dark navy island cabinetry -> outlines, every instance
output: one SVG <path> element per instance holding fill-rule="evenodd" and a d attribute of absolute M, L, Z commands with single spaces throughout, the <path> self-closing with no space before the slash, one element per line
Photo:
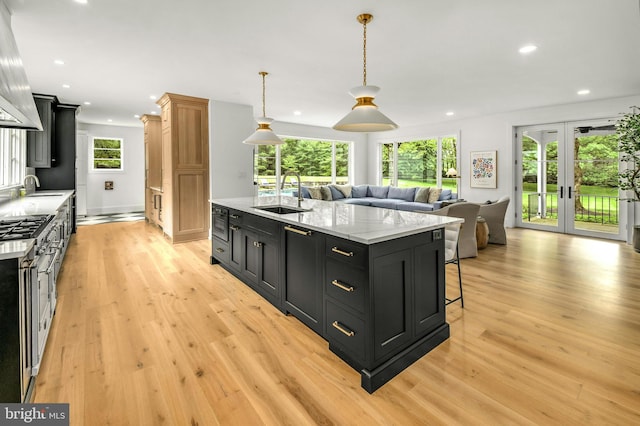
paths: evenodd
<path fill-rule="evenodd" d="M 345 216 L 358 222 L 358 214 L 369 215 L 366 210 L 386 210 L 365 208 L 352 212 L 362 206 L 345 206 L 345 210 L 332 210 L 316 201 L 311 213 L 265 214 L 251 207 L 240 209 L 238 199 L 231 199 L 227 206 L 224 200 L 214 200 L 212 207 L 212 227 L 213 231 L 211 264 L 219 263 L 284 313 L 291 314 L 327 340 L 330 350 L 361 373 L 361 386 L 369 392 L 373 392 L 408 366 L 449 337 L 449 327 L 445 319 L 444 272 L 444 223 L 439 217 L 430 225 L 425 225 L 421 215 L 393 212 L 393 221 L 401 221 L 387 236 L 381 234 L 375 237 L 339 236 L 346 229 L 356 229 L 358 225 L 343 224 Z M 417 221 L 416 230 L 398 235 L 398 228 L 413 229 L 409 221 Z M 336 221 L 326 224 L 330 213 Z M 391 221 L 387 215 L 381 221 Z"/>

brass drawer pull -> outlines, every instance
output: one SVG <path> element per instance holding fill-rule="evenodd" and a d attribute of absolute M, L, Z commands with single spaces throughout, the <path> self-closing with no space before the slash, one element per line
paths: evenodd
<path fill-rule="evenodd" d="M 347 257 L 353 257 L 355 253 L 351 252 L 346 252 L 339 249 L 337 248 L 339 247 L 332 247 L 332 249 L 331 250 L 336 253 L 340 254 Z"/>
<path fill-rule="evenodd" d="M 231 214 L 230 217 L 230 218 L 235 219 L 239 219 L 240 217 L 240 216 L 235 214 Z"/>
<path fill-rule="evenodd" d="M 216 248 L 216 250 L 218 253 L 222 253 L 225 251 L 221 248 Z"/>
<path fill-rule="evenodd" d="M 338 323 L 338 321 L 334 321 L 332 324 L 333 327 L 337 329 L 344 334 L 349 337 L 352 337 L 356 334 L 352 331 L 347 329 Z"/>
<path fill-rule="evenodd" d="M 301 230 L 288 226 L 284 226 L 284 229 L 301 235 L 309 236 L 313 233 L 311 231 L 307 231 Z"/>
<path fill-rule="evenodd" d="M 234 225 L 230 226 L 230 229 L 233 231 L 238 231 L 240 228 L 237 226 L 232 226 Z"/>
<path fill-rule="evenodd" d="M 333 280 L 331 283 L 335 286 L 336 286 L 348 292 L 352 292 L 354 291 L 354 287 L 345 285 L 337 280 Z"/>

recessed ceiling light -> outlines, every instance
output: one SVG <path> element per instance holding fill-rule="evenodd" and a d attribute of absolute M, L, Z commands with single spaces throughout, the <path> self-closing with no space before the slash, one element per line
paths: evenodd
<path fill-rule="evenodd" d="M 577 92 L 578 95 L 586 95 L 590 93 L 590 90 L 586 89 L 582 89 Z"/>
<path fill-rule="evenodd" d="M 454 114 L 454 112 L 453 111 L 450 111 L 446 112 L 446 115 L 449 116 L 453 116 Z"/>
<path fill-rule="evenodd" d="M 301 116 L 302 114 L 302 112 L 298 110 L 297 110 L 292 113 L 296 116 Z"/>
<path fill-rule="evenodd" d="M 109 122 L 110 122 L 114 121 L 111 119 L 106 120 Z"/>
<path fill-rule="evenodd" d="M 134 118 L 140 118 L 140 115 L 136 114 L 135 113 Z"/>
<path fill-rule="evenodd" d="M 63 65 L 66 63 L 63 60 L 57 59 L 55 61 L 54 59 L 54 64 L 59 65 Z"/>
<path fill-rule="evenodd" d="M 152 111 L 149 113 L 154 114 L 158 114 L 158 112 L 156 111 Z"/>
<path fill-rule="evenodd" d="M 91 102 L 87 101 L 83 102 L 84 105 L 91 105 Z"/>
<path fill-rule="evenodd" d="M 530 45 L 526 45 L 520 48 L 519 51 L 522 54 L 528 54 L 533 52 L 537 50 L 539 48 L 535 45 L 531 44 Z"/>
<path fill-rule="evenodd" d="M 62 87 L 66 89 L 70 88 L 71 86 L 68 84 L 62 84 Z"/>
<path fill-rule="evenodd" d="M 152 100 L 156 100 L 157 98 L 158 97 L 154 95 L 150 95 L 149 98 Z"/>
<path fill-rule="evenodd" d="M 73 0 L 76 2 L 82 4 L 87 4 L 88 2 L 88 0 Z"/>

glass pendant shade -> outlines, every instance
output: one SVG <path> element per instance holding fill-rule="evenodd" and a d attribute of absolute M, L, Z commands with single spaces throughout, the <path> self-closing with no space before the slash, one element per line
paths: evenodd
<path fill-rule="evenodd" d="M 259 126 L 255 132 L 245 140 L 242 142 L 246 144 L 259 145 L 279 145 L 284 143 L 272 130 L 270 127 L 270 124 L 273 120 L 267 117 L 257 117 L 256 120 Z"/>
<path fill-rule="evenodd" d="M 356 98 L 357 103 L 345 117 L 332 127 L 336 130 L 358 132 L 374 132 L 392 130 L 398 128 L 397 124 L 384 115 L 373 102 L 374 97 L 380 89 L 376 86 L 359 86 L 352 89 L 349 93 Z"/>

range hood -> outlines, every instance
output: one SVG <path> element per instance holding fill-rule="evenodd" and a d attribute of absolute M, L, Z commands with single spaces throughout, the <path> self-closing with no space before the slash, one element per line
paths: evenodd
<path fill-rule="evenodd" d="M 11 15 L 3 0 L 0 0 L 0 127 L 42 130 L 42 126 L 22 62 L 11 27 Z"/>

